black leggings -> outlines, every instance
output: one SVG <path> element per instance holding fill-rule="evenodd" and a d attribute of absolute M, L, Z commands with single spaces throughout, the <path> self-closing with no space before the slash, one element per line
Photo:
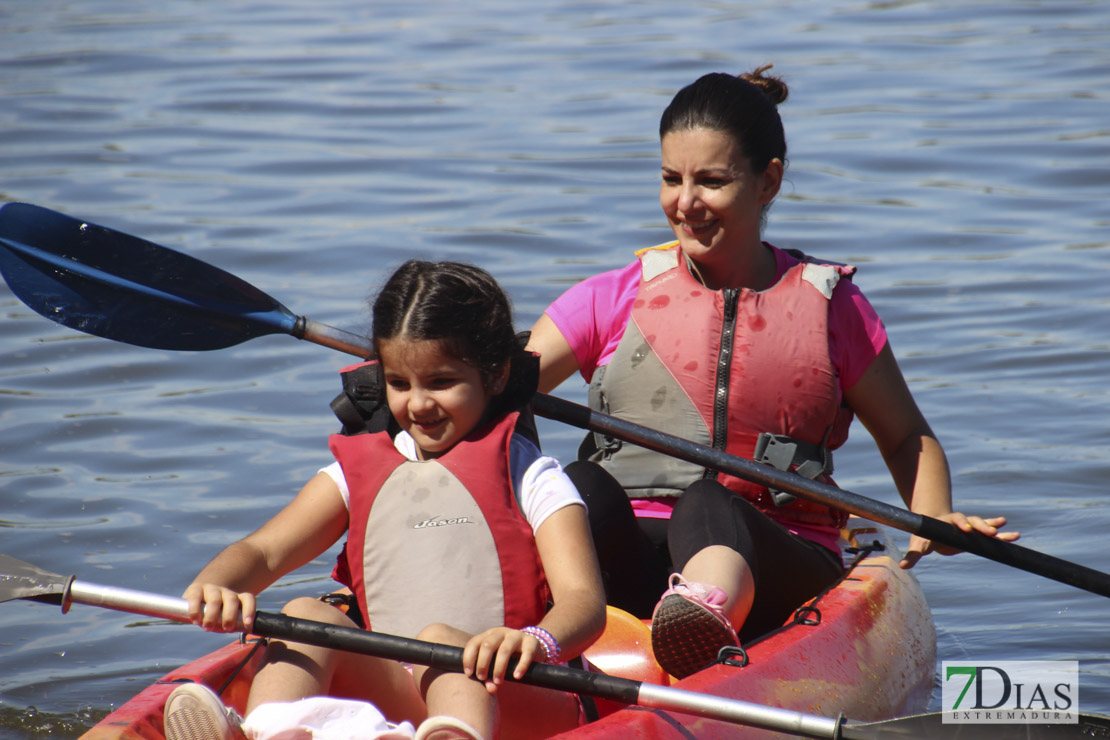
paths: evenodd
<path fill-rule="evenodd" d="M 744 643 L 781 625 L 797 607 L 839 579 L 844 572 L 839 558 L 829 549 L 793 534 L 715 480 L 699 480 L 689 486 L 678 500 L 670 519 L 636 518 L 625 491 L 609 473 L 595 463 L 579 461 L 567 466 L 566 471 L 588 505 L 591 530 L 605 584 L 608 603 L 642 618 L 650 618 L 672 572 L 680 572 L 691 557 L 709 545 L 723 545 L 742 555 L 753 573 L 756 597 L 750 614 L 738 633 Z"/>

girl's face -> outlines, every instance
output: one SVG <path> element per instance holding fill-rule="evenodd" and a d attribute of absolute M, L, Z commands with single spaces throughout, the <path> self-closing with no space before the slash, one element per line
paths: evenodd
<path fill-rule="evenodd" d="M 399 338 L 379 342 L 378 348 L 386 386 L 386 397 L 391 413 L 400 425 L 415 440 L 421 459 L 432 459 L 447 451 L 474 430 L 482 420 L 491 397 L 501 391 L 505 378 L 494 379 L 491 389 L 487 391 L 480 370 L 445 353 L 440 342 L 431 340 L 414 341 Z"/>
<path fill-rule="evenodd" d="M 684 252 L 699 263 L 709 266 L 720 265 L 743 257 L 742 251 L 745 245 L 758 245 L 762 209 L 775 197 L 781 184 L 782 162 L 775 158 L 764 173 L 753 173 L 749 161 L 731 135 L 719 131 L 699 128 L 670 131 L 661 140 L 662 163 L 661 206 Z"/>

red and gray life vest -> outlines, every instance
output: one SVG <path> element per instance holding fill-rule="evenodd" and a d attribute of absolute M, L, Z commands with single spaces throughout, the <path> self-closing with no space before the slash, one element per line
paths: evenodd
<path fill-rule="evenodd" d="M 510 443 L 520 414 L 514 411 L 475 431 L 433 461 L 410 461 L 397 451 L 389 431 L 332 436 L 328 444 L 343 470 L 350 493 L 348 539 L 333 576 L 354 591 L 369 629 L 412 638 L 430 623 L 445 623 L 474 635 L 495 626 L 522 627 L 540 622 L 551 598 L 531 528 L 517 506 L 510 468 Z"/>
<path fill-rule="evenodd" d="M 674 243 L 640 252 L 641 279 L 628 326 L 609 363 L 596 371 L 589 391 L 591 408 L 649 427 L 666 418 L 669 433 L 746 458 L 755 459 L 831 483 L 831 451 L 845 442 L 852 415 L 839 401 L 838 382 L 828 351 L 828 305 L 839 278 L 850 276 L 855 269 L 803 260 L 787 270 L 778 282 L 762 292 L 745 289 L 708 290 L 692 276 L 679 247 Z M 847 515 L 826 506 L 775 493 L 762 486 L 595 434 L 590 458 L 611 472 L 632 498 L 679 496 L 695 479 L 715 477 L 774 518 L 841 527 Z"/>

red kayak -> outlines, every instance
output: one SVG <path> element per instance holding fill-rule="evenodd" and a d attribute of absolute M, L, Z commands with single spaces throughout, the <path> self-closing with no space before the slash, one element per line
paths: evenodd
<path fill-rule="evenodd" d="M 649 624 L 610 606 L 604 635 L 585 655 L 598 670 L 609 674 L 824 717 L 846 716 L 856 721 L 877 721 L 924 711 L 933 690 L 936 640 L 931 616 L 916 580 L 884 552 L 865 548 L 854 555 L 856 562 L 842 581 L 796 613 L 792 622 L 748 645 L 739 653 L 678 682 L 664 672 L 651 656 Z M 169 694 L 182 682 L 202 682 L 216 690 L 226 703 L 242 711 L 263 652 L 260 639 L 250 638 L 227 646 L 171 672 L 113 712 L 83 736 L 84 740 L 163 740 L 163 706 Z M 766 731 L 677 712 L 623 706 L 598 698 L 600 719 L 557 737 L 567 740 L 638 738 L 750 738 L 775 736 Z M 867 544 L 879 536 L 874 529 L 854 529 L 852 543 Z"/>

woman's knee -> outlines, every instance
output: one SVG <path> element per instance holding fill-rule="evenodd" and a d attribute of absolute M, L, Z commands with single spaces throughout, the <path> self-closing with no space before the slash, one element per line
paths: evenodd
<path fill-rule="evenodd" d="M 675 506 L 670 522 L 668 540 L 675 567 L 680 570 L 693 556 L 712 546 L 721 546 L 739 553 L 748 563 L 755 556 L 754 547 L 755 537 L 752 530 L 753 518 L 764 516 L 741 496 L 713 480 L 699 480 L 688 487 Z"/>
<path fill-rule="evenodd" d="M 695 524 L 707 523 L 711 525 L 730 520 L 738 515 L 743 516 L 745 508 L 757 511 L 740 496 L 715 480 L 701 479 L 690 484 L 676 503 L 671 516 L 672 524 L 677 523 L 682 524 L 689 520 Z"/>

